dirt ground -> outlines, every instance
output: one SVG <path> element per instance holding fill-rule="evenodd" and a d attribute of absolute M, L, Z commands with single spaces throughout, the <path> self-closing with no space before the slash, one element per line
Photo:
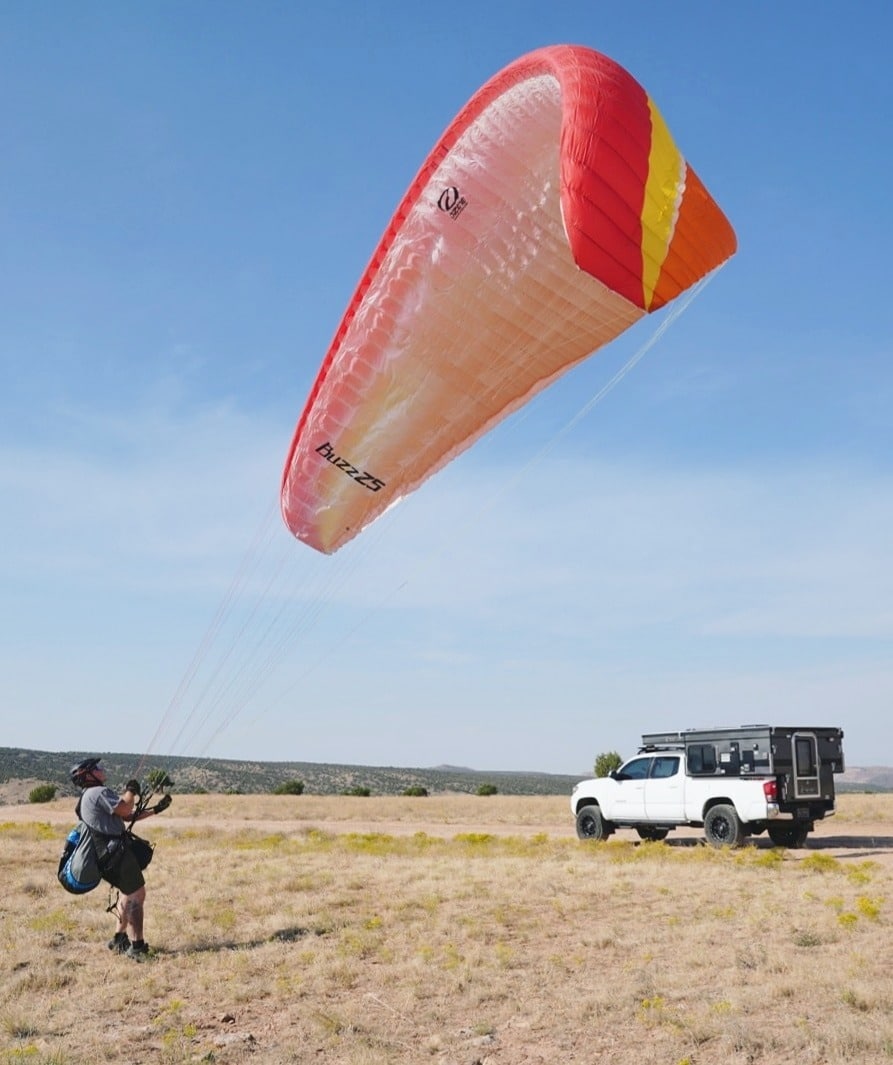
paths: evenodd
<path fill-rule="evenodd" d="M 620 1065 L 836 1065 L 844 1061 L 881 1065 L 893 1049 L 893 952 L 887 908 L 893 871 L 893 796 L 840 795 L 837 815 L 819 824 L 803 849 L 780 852 L 762 835 L 734 854 L 710 850 L 700 829 L 675 829 L 664 844 L 641 843 L 631 830 L 616 833 L 621 846 L 577 842 L 568 796 L 450 795 L 425 798 L 243 795 L 176 795 L 169 811 L 145 828 L 161 854 L 150 870 L 152 964 L 135 966 L 104 949 L 111 920 L 102 897 L 70 898 L 52 884 L 59 842 L 73 822 L 73 795 L 47 804 L 0 804 L 0 928 L 5 965 L 0 977 L 0 1061 L 34 1060 L 35 1065 L 74 1065 L 99 1059 L 118 1065 L 190 1065 L 198 1061 L 262 1065 L 412 1065 L 429 1060 L 441 1065 L 585 1065 L 604 1060 Z"/>
<path fill-rule="evenodd" d="M 274 816 L 276 799 L 268 796 L 245 796 L 244 811 L 234 810 L 231 816 L 221 817 L 208 812 L 202 796 L 177 796 L 173 808 L 164 815 L 164 825 L 172 829 L 194 827 L 197 820 L 209 828 L 272 832 L 295 836 L 320 827 L 330 833 L 380 834 L 394 836 L 421 834 L 444 838 L 482 832 L 501 837 L 545 835 L 553 839 L 575 835 L 566 796 L 535 797 L 525 800 L 525 816 L 519 820 L 512 817 L 515 809 L 511 795 L 485 799 L 458 796 L 436 797 L 437 819 L 426 819 L 427 801 L 380 798 L 376 800 L 345 798 L 337 816 L 331 814 L 331 797 L 304 796 L 296 800 L 289 817 Z M 820 850 L 840 859 L 870 859 L 886 869 L 893 869 L 893 822 L 882 820 L 864 820 L 860 812 L 868 796 L 846 795 L 838 798 L 839 815 L 817 823 L 801 853 Z M 0 806 L 0 823 L 45 822 L 61 829 L 72 821 L 73 798 L 65 798 L 46 804 L 15 803 Z M 665 842 L 672 846 L 692 846 L 704 841 L 702 829 L 681 827 L 672 831 Z M 769 848 L 771 843 L 765 835 L 748 839 L 748 845 Z M 638 839 L 633 830 L 620 830 L 614 838 Z M 857 811 L 857 819 L 846 816 L 850 809 Z"/>

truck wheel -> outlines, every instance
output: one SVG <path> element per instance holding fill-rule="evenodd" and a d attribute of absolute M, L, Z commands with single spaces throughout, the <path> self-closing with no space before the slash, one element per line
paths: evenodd
<path fill-rule="evenodd" d="M 613 831 L 613 826 L 604 819 L 598 805 L 586 805 L 578 810 L 576 818 L 576 829 L 578 838 L 585 840 L 606 840 Z"/>
<path fill-rule="evenodd" d="M 662 841 L 667 837 L 669 830 L 664 828 L 641 826 L 636 829 L 640 839 L 647 841 Z"/>
<path fill-rule="evenodd" d="M 775 823 L 768 826 L 768 833 L 773 845 L 795 849 L 802 848 L 809 834 L 809 824 L 797 822 L 784 822 L 782 823 Z"/>
<path fill-rule="evenodd" d="M 715 848 L 739 846 L 745 835 L 743 826 L 733 806 L 728 804 L 719 804 L 712 807 L 705 816 L 704 825 L 705 836 L 708 843 Z"/>

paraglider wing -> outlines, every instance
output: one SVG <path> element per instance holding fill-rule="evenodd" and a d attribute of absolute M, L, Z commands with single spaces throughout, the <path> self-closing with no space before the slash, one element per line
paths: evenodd
<path fill-rule="evenodd" d="M 325 553 L 333 552 L 539 391 L 649 312 L 663 306 L 732 255 L 737 245 L 732 227 L 679 152 L 653 101 L 631 75 L 602 54 L 573 45 L 541 48 L 509 65 L 476 93 L 444 133 L 403 198 L 367 268 L 329 348 L 296 429 L 283 474 L 281 505 L 286 524 L 298 539 Z"/>

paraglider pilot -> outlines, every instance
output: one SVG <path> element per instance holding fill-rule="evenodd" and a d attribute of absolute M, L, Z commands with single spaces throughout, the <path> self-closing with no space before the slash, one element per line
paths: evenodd
<path fill-rule="evenodd" d="M 151 846 L 135 839 L 128 830 L 133 823 L 163 812 L 172 802 L 171 796 L 167 793 L 152 807 L 141 808 L 141 791 L 139 781 L 130 779 L 121 795 L 106 784 L 106 771 L 98 758 L 88 758 L 74 765 L 69 773 L 72 783 L 83 791 L 77 806 L 78 816 L 91 831 L 94 837 L 103 878 L 120 892 L 121 896 L 116 907 L 118 921 L 116 930 L 107 947 L 114 952 L 136 960 L 141 960 L 148 955 L 149 949 L 143 937 L 144 907 L 146 892 L 143 870 L 151 855 Z M 140 844 L 146 849 L 142 855 L 138 849 Z"/>

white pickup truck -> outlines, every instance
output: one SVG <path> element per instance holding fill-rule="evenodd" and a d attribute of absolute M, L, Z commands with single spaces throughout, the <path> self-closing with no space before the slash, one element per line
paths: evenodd
<path fill-rule="evenodd" d="M 707 842 L 715 847 L 739 845 L 745 837 L 766 831 L 775 845 L 802 847 L 816 820 L 832 815 L 835 807 L 833 773 L 843 772 L 842 729 L 782 728 L 767 726 L 744 726 L 734 729 L 690 730 L 680 733 L 645 735 L 639 753 L 606 777 L 584 780 L 575 786 L 570 801 L 579 839 L 604 840 L 618 828 L 634 828 L 643 840 L 663 840 L 672 828 L 682 825 L 703 826 Z"/>

